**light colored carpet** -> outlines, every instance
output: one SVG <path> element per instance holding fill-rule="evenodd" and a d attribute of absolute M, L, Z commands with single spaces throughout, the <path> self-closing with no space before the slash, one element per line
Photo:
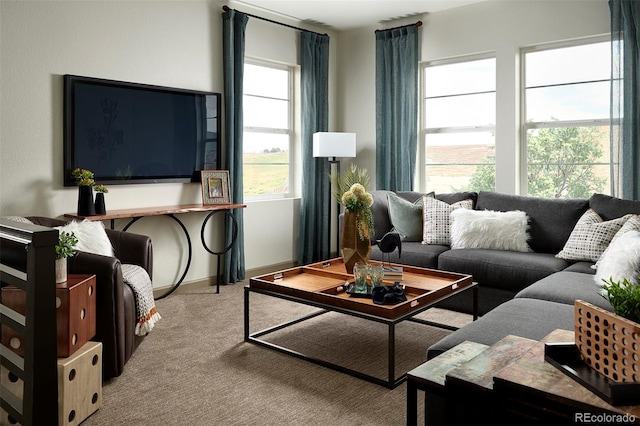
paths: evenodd
<path fill-rule="evenodd" d="M 103 386 L 103 406 L 82 425 L 144 425 L 151 424 L 174 425 L 401 425 L 405 423 L 406 383 L 391 390 L 267 348 L 243 341 L 243 283 L 223 287 L 218 295 L 213 287 L 172 295 L 156 302 L 162 318 L 125 367 L 124 373 Z M 386 378 L 386 326 L 340 314 L 328 313 L 269 335 L 268 340 L 316 356 Z M 448 334 L 446 330 L 406 322 L 396 326 L 397 352 L 396 371 L 398 375 L 424 362 L 428 346 Z M 251 292 L 251 332 L 257 331 L 312 312 L 313 308 Z M 470 316 L 433 308 L 419 317 L 460 326 L 470 322 Z"/>

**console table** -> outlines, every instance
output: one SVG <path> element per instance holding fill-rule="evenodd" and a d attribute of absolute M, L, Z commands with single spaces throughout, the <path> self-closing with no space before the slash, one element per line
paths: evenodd
<path fill-rule="evenodd" d="M 183 281 L 190 267 L 192 256 L 192 248 L 191 239 L 185 226 L 175 214 L 179 214 L 197 212 L 209 212 L 203 221 L 200 232 L 202 244 L 206 251 L 217 256 L 216 293 L 219 293 L 220 256 L 228 252 L 233 246 L 236 240 L 238 230 L 236 221 L 232 211 L 236 209 L 246 208 L 245 204 L 213 204 L 209 205 L 195 204 L 184 205 L 111 210 L 103 215 L 83 216 L 72 213 L 63 214 L 64 216 L 72 219 L 81 220 L 85 219 L 97 221 L 110 220 L 110 228 L 114 229 L 116 219 L 131 219 L 122 230 L 127 231 L 130 226 L 143 217 L 154 216 L 167 216 L 174 220 L 181 228 L 187 240 L 188 252 L 187 264 L 179 280 L 167 291 L 155 299 L 161 299 L 173 293 L 180 285 Z M 232 239 L 229 245 L 221 251 L 215 251 L 209 248 L 205 242 L 204 233 L 205 227 L 210 218 L 218 213 L 223 213 L 230 218 L 233 228 Z"/>

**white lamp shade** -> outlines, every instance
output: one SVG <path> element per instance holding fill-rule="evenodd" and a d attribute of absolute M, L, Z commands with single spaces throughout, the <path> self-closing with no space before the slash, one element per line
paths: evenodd
<path fill-rule="evenodd" d="M 331 132 L 317 132 L 313 134 L 313 157 L 356 157 L 356 133 Z"/>

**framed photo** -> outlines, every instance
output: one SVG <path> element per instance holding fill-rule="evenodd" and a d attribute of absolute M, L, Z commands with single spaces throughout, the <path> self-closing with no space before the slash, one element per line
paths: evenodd
<path fill-rule="evenodd" d="M 204 205 L 215 204 L 227 204 L 231 203 L 230 192 L 229 175 L 229 171 L 209 170 L 201 170 L 201 176 L 202 196 Z"/>

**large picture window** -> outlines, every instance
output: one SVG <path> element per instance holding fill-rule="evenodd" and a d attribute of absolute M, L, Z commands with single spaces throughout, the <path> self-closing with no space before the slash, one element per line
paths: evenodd
<path fill-rule="evenodd" d="M 494 57 L 475 57 L 453 62 L 441 61 L 425 64 L 422 74 L 423 102 L 422 109 L 422 132 L 424 152 L 424 178 L 426 190 L 441 193 L 469 190 L 495 190 L 495 138 L 496 94 L 496 62 Z"/>
<path fill-rule="evenodd" d="M 609 148 L 610 100 L 610 51 L 611 45 L 608 40 L 578 45 L 549 46 L 524 49 L 521 56 L 523 73 L 523 134 L 524 148 L 522 152 L 526 155 L 522 190 L 530 195 L 560 198 L 587 198 L 595 192 L 610 193 L 610 152 Z"/>
<path fill-rule="evenodd" d="M 244 70 L 243 103 L 244 124 L 243 141 L 243 183 L 245 196 L 265 198 L 272 196 L 285 196 L 290 193 L 292 128 L 293 114 L 293 68 L 283 65 L 253 61 L 246 61 Z"/>

